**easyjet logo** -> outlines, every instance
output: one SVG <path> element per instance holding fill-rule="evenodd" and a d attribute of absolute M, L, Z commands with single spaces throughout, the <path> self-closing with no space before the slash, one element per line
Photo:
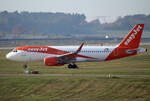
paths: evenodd
<path fill-rule="evenodd" d="M 127 46 L 134 38 L 135 40 L 135 38 L 137 34 L 140 30 L 141 29 L 143 28 L 139 25 L 138 26 L 136 29 L 134 29 L 132 33 L 129 37 L 124 43 L 124 45 L 126 45 Z"/>
<path fill-rule="evenodd" d="M 38 51 L 36 52 L 41 51 L 47 51 L 49 49 L 47 48 L 28 48 L 28 51 L 35 51 L 33 52 Z"/>

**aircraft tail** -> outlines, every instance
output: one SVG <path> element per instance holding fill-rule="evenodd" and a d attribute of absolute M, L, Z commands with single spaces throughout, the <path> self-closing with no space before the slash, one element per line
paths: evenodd
<path fill-rule="evenodd" d="M 140 43 L 141 38 L 144 26 L 144 24 L 139 24 L 135 25 L 135 26 L 123 40 L 112 52 L 106 59 L 106 61 L 109 60 L 116 59 L 129 56 L 136 55 L 136 54 L 141 52 L 145 52 L 148 50 L 146 49 L 145 49 L 141 48 L 143 49 L 138 48 Z"/>
<path fill-rule="evenodd" d="M 144 24 L 138 24 L 134 26 L 134 27 L 129 33 L 123 40 L 119 45 L 119 47 L 130 48 L 131 49 L 135 49 L 139 47 L 140 42 L 142 34 L 144 28 Z"/>

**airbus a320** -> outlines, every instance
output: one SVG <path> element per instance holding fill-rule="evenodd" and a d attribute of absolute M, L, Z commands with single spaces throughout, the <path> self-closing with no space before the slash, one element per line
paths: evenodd
<path fill-rule="evenodd" d="M 69 64 L 68 67 L 69 68 L 78 68 L 78 66 L 74 63 L 79 62 L 87 62 L 101 61 L 105 61 L 122 58 L 135 55 L 141 53 L 145 52 L 148 50 L 145 48 L 139 48 L 139 46 L 143 30 L 144 26 L 144 24 L 137 24 L 121 42 L 121 43 L 115 46 L 85 46 L 83 42 L 80 46 L 26 46 L 14 48 L 13 50 L 6 55 L 6 58 L 11 60 L 18 61 L 22 61 L 25 63 L 23 67 L 27 68 L 27 64 L 28 62 L 37 61 L 43 61 L 46 66 L 61 66 L 65 64 Z"/>

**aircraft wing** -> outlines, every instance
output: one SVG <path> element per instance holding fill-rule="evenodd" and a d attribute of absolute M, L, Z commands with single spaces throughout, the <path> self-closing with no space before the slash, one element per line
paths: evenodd
<path fill-rule="evenodd" d="M 72 53 L 69 53 L 61 55 L 57 57 L 58 59 L 59 64 L 60 63 L 64 62 L 62 63 L 66 63 L 75 62 L 77 55 L 81 50 L 84 44 L 83 42 L 78 49 L 76 49 L 78 50 Z"/>

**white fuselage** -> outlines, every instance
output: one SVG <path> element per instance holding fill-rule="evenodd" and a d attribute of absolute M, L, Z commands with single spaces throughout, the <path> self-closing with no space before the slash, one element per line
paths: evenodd
<path fill-rule="evenodd" d="M 76 60 L 77 62 L 84 61 L 104 61 L 107 57 L 117 46 L 83 46 L 82 50 L 77 54 L 81 55 L 86 57 L 77 57 Z M 12 60 L 19 61 L 29 62 L 32 61 L 43 61 L 45 57 L 57 57 L 61 55 L 51 54 L 46 53 L 34 52 L 20 50 L 16 50 L 18 51 L 12 51 L 6 55 L 6 57 Z M 71 53 L 75 52 L 78 48 L 78 46 L 51 46 L 49 47 L 53 48 L 67 52 Z M 115 55 L 119 54 L 117 53 L 113 54 Z M 90 58 L 91 57 L 93 58 Z"/>

